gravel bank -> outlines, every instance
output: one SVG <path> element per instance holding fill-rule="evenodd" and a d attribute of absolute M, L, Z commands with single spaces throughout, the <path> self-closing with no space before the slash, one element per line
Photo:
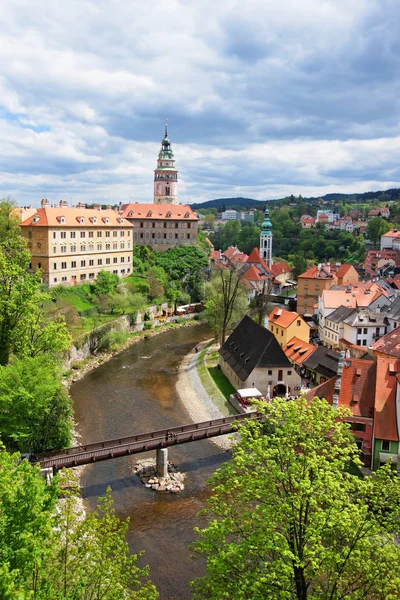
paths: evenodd
<path fill-rule="evenodd" d="M 176 387 L 178 395 L 185 408 L 189 415 L 192 422 L 200 422 L 223 417 L 228 416 L 228 413 L 224 414 L 215 404 L 206 391 L 199 377 L 196 366 L 200 350 L 204 348 L 211 340 L 209 340 L 197 345 L 198 353 L 194 350 L 185 357 L 182 362 L 179 369 L 179 375 Z M 224 449 L 230 449 L 232 446 L 232 435 L 226 435 L 209 439 L 215 444 Z"/>

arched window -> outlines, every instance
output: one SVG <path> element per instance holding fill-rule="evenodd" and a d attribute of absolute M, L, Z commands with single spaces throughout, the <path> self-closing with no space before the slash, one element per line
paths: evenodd
<path fill-rule="evenodd" d="M 166 186 L 166 195 L 169 196 L 170 194 L 170 187 L 168 186 Z"/>

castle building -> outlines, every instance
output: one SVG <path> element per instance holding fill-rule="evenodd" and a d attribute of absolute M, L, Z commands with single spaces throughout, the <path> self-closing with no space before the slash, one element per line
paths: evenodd
<path fill-rule="evenodd" d="M 157 167 L 154 173 L 154 204 L 178 204 L 177 192 L 178 172 L 175 166 L 175 162 L 174 155 L 172 151 L 171 143 L 168 137 L 167 123 L 165 126 L 165 134 L 161 144 L 161 149 L 158 156 Z"/>
<path fill-rule="evenodd" d="M 62 200 L 59 207 L 51 207 L 42 202 L 42 208 L 38 209 L 20 224 L 23 236 L 27 239 L 31 256 L 30 273 L 40 269 L 42 274 L 42 281 L 52 287 L 58 285 L 73 285 L 93 280 L 102 269 L 116 274 L 121 278 L 131 273 L 132 263 L 133 225 L 115 210 L 67 208 Z"/>
<path fill-rule="evenodd" d="M 188 205 L 161 204 L 163 205 L 131 203 L 133 204 L 122 205 L 120 215 L 133 225 L 133 244 L 138 245 L 151 246 L 154 250 L 164 251 L 175 246 L 197 245 L 198 229 L 198 219 L 196 215 Z"/>
<path fill-rule="evenodd" d="M 264 220 L 262 224 L 262 229 L 260 235 L 260 255 L 265 261 L 268 267 L 271 268 L 272 262 L 272 226 L 271 222 L 269 218 L 269 210 L 266 208 Z"/>

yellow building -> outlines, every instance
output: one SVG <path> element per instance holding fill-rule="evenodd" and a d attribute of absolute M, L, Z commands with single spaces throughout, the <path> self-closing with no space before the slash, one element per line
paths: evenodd
<path fill-rule="evenodd" d="M 133 225 L 119 213 L 113 210 L 89 209 L 80 207 L 67 208 L 62 200 L 59 207 L 44 206 L 20 224 L 24 237 L 27 239 L 31 257 L 30 271 L 41 269 L 43 281 L 51 287 L 61 284 L 66 285 L 73 285 L 95 279 L 100 270 L 108 271 L 123 277 L 130 274 L 132 269 L 132 261 Z"/>
<path fill-rule="evenodd" d="M 285 346 L 294 337 L 308 343 L 310 335 L 310 327 L 298 313 L 289 311 L 275 307 L 268 317 L 268 328 L 275 337 L 281 346 Z"/>

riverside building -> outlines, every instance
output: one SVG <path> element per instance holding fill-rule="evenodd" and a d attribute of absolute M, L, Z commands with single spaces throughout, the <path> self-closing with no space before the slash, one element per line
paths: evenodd
<path fill-rule="evenodd" d="M 109 271 L 123 277 L 131 274 L 132 264 L 132 234 L 133 226 L 124 216 L 113 210 L 101 210 L 101 208 L 87 209 L 82 207 L 68 208 L 65 202 L 61 201 L 59 207 L 50 207 L 47 200 L 43 200 L 41 208 L 20 224 L 23 235 L 27 240 L 31 255 L 30 272 L 36 272 L 39 268 L 42 273 L 42 281 L 52 287 L 60 284 L 73 285 L 93 280 L 101 270 Z"/>

